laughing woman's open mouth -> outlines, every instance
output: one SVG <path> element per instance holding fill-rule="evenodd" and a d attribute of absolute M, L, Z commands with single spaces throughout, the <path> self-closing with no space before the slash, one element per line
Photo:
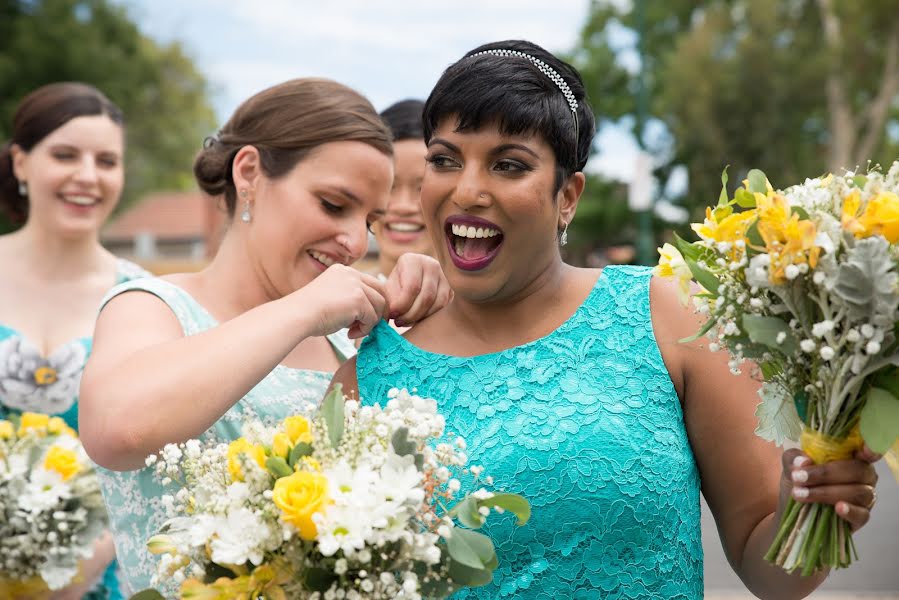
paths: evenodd
<path fill-rule="evenodd" d="M 503 242 L 504 235 L 501 229 L 496 225 L 486 220 L 475 217 L 457 215 L 449 217 L 445 223 L 445 233 L 451 259 L 457 268 L 468 271 L 476 271 L 486 268 L 496 257 Z"/>

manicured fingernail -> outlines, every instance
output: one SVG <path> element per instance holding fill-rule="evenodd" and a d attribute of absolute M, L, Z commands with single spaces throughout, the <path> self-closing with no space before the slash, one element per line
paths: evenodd
<path fill-rule="evenodd" d="M 838 502 L 836 508 L 837 512 L 842 515 L 847 515 L 849 512 L 849 506 L 847 503 L 843 502 Z"/>
<path fill-rule="evenodd" d="M 808 479 L 808 472 L 804 470 L 797 470 L 792 472 L 792 481 L 799 483 L 806 482 Z"/>
<path fill-rule="evenodd" d="M 793 467 L 803 467 L 811 464 L 811 460 L 805 456 L 801 455 L 794 458 L 793 463 Z"/>
<path fill-rule="evenodd" d="M 408 325 L 409 324 L 405 321 L 400 319 L 395 319 L 394 322 L 397 327 L 407 327 Z"/>
<path fill-rule="evenodd" d="M 794 497 L 801 499 L 807 498 L 809 495 L 809 489 L 805 487 L 793 487 L 793 493 Z"/>

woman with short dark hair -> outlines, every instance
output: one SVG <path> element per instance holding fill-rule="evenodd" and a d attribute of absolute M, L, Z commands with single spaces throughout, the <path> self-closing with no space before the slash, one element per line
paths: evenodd
<path fill-rule="evenodd" d="M 700 488 L 714 513 L 730 563 L 752 592 L 763 598 L 800 598 L 812 591 L 825 577 L 789 575 L 763 560 L 788 497 L 836 504 L 838 514 L 857 528 L 867 523 L 875 475 L 870 452 L 829 471 L 815 466 L 796 449 L 784 453 L 754 435 L 758 383 L 747 374 L 734 378 L 722 356 L 679 341 L 699 329 L 698 317 L 681 307 L 674 288 L 644 267 L 610 266 L 601 270 L 576 268 L 562 262 L 560 251 L 585 184 L 584 169 L 594 134 L 594 121 L 578 71 L 540 47 L 524 41 L 504 41 L 477 47 L 447 69 L 425 103 L 424 118 L 428 165 L 422 187 L 422 213 L 454 296 L 448 306 L 401 336 L 382 322 L 365 339 L 356 358 L 344 365 L 335 377 L 365 403 L 383 402 L 391 387 L 406 388 L 435 399 L 450 431 L 465 438 L 470 461 L 484 466 L 498 489 L 524 494 L 534 508 L 530 522 L 518 528 L 509 514 L 485 525 L 500 560 L 491 585 L 458 593 L 457 598 L 545 598 L 698 599 L 704 595 L 699 498 Z M 806 482 L 793 487 L 792 472 L 806 473 Z"/>

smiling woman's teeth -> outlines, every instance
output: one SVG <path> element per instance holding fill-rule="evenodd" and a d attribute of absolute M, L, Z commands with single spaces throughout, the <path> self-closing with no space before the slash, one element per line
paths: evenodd
<path fill-rule="evenodd" d="M 401 222 L 395 222 L 387 225 L 388 229 L 399 232 L 417 232 L 422 230 L 423 226 L 418 224 Z"/>
<path fill-rule="evenodd" d="M 96 198 L 88 196 L 78 196 L 71 195 L 63 197 L 68 202 L 79 205 L 84 206 L 89 206 L 94 204 L 97 202 Z"/>
<path fill-rule="evenodd" d="M 310 250 L 309 253 L 314 259 L 329 267 L 335 263 L 335 261 L 329 257 L 321 253 L 316 251 Z"/>
<path fill-rule="evenodd" d="M 494 237 L 500 234 L 498 230 L 490 228 L 478 228 L 457 224 L 452 224 L 452 233 L 458 237 L 473 238 L 485 238 Z"/>

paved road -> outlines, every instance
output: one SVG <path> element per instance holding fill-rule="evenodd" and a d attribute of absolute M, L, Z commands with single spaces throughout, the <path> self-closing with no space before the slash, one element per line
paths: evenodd
<path fill-rule="evenodd" d="M 809 598 L 824 600 L 847 600 L 857 598 L 868 600 L 899 600 L 899 486 L 882 460 L 877 466 L 879 477 L 877 505 L 867 526 L 856 534 L 856 545 L 861 559 L 847 569 L 834 572 L 825 584 Z M 749 598 L 741 582 L 733 573 L 722 552 L 714 521 L 703 502 L 703 542 L 705 553 L 705 575 L 707 600 L 733 600 Z"/>

